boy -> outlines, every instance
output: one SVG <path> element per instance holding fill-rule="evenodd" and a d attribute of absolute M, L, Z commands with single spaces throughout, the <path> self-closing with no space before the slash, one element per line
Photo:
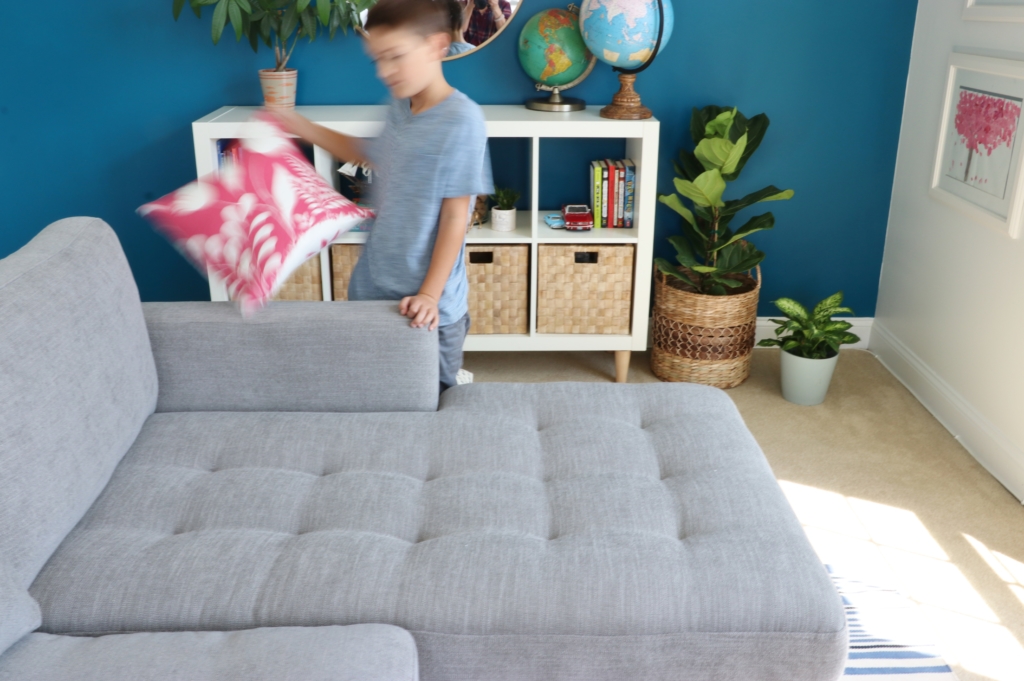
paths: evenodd
<path fill-rule="evenodd" d="M 294 112 L 277 113 L 287 130 L 349 162 L 368 163 L 374 167 L 373 204 L 378 214 L 349 284 L 349 300 L 400 300 L 399 311 L 411 320 L 411 327 L 438 329 L 440 352 L 440 390 L 456 385 L 456 375 L 461 367 L 463 342 L 469 327 L 467 282 L 464 261 L 464 243 L 473 197 L 494 192 L 484 119 L 481 108 L 446 82 L 440 65 L 451 44 L 452 12 L 448 0 L 381 0 L 367 13 L 365 46 L 392 98 L 381 136 L 371 141 L 343 135 L 312 123 Z"/>

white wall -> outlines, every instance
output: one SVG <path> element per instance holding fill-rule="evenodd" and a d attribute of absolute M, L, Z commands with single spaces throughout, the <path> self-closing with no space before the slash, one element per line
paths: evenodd
<path fill-rule="evenodd" d="M 870 347 L 989 471 L 1019 498 L 1024 499 L 1024 239 L 1012 240 L 1008 235 L 976 222 L 928 196 L 951 51 L 1024 60 L 1024 22 L 1000 23 L 962 20 L 961 13 L 967 0 L 919 0 L 876 317 Z M 1018 132 L 1017 145 L 1024 143 L 1024 128 Z"/>

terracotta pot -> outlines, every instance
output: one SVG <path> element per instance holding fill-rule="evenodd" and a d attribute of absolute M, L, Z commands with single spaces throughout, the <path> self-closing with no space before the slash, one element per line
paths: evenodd
<path fill-rule="evenodd" d="M 269 109 L 294 109 L 297 78 L 297 70 L 289 67 L 283 71 L 276 71 L 272 69 L 260 69 L 259 75 L 264 98 L 264 106 Z"/>

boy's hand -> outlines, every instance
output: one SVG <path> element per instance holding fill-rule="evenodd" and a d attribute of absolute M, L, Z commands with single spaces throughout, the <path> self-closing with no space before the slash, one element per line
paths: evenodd
<path fill-rule="evenodd" d="M 399 310 L 401 314 L 411 319 L 410 326 L 417 328 L 427 327 L 432 331 L 438 327 L 439 318 L 438 301 L 427 294 L 419 293 L 417 295 L 405 297 L 400 302 Z"/>
<path fill-rule="evenodd" d="M 287 132 L 302 138 L 306 138 L 309 134 L 310 121 L 301 115 L 292 110 L 284 109 L 271 109 L 267 112 L 272 115 Z"/>

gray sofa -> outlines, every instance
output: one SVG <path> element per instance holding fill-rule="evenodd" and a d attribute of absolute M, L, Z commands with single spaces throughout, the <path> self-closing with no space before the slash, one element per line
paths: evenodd
<path fill-rule="evenodd" d="M 436 334 L 409 328 L 389 303 L 277 304 L 244 321 L 228 303 L 141 303 L 115 234 L 100 219 L 74 218 L 53 224 L 20 251 L 0 262 L 0 602 L 0 679 L 233 679 L 620 680 L 833 681 L 841 673 L 848 643 L 844 610 L 757 446 L 725 393 L 696 385 L 473 384 L 437 394 Z"/>

